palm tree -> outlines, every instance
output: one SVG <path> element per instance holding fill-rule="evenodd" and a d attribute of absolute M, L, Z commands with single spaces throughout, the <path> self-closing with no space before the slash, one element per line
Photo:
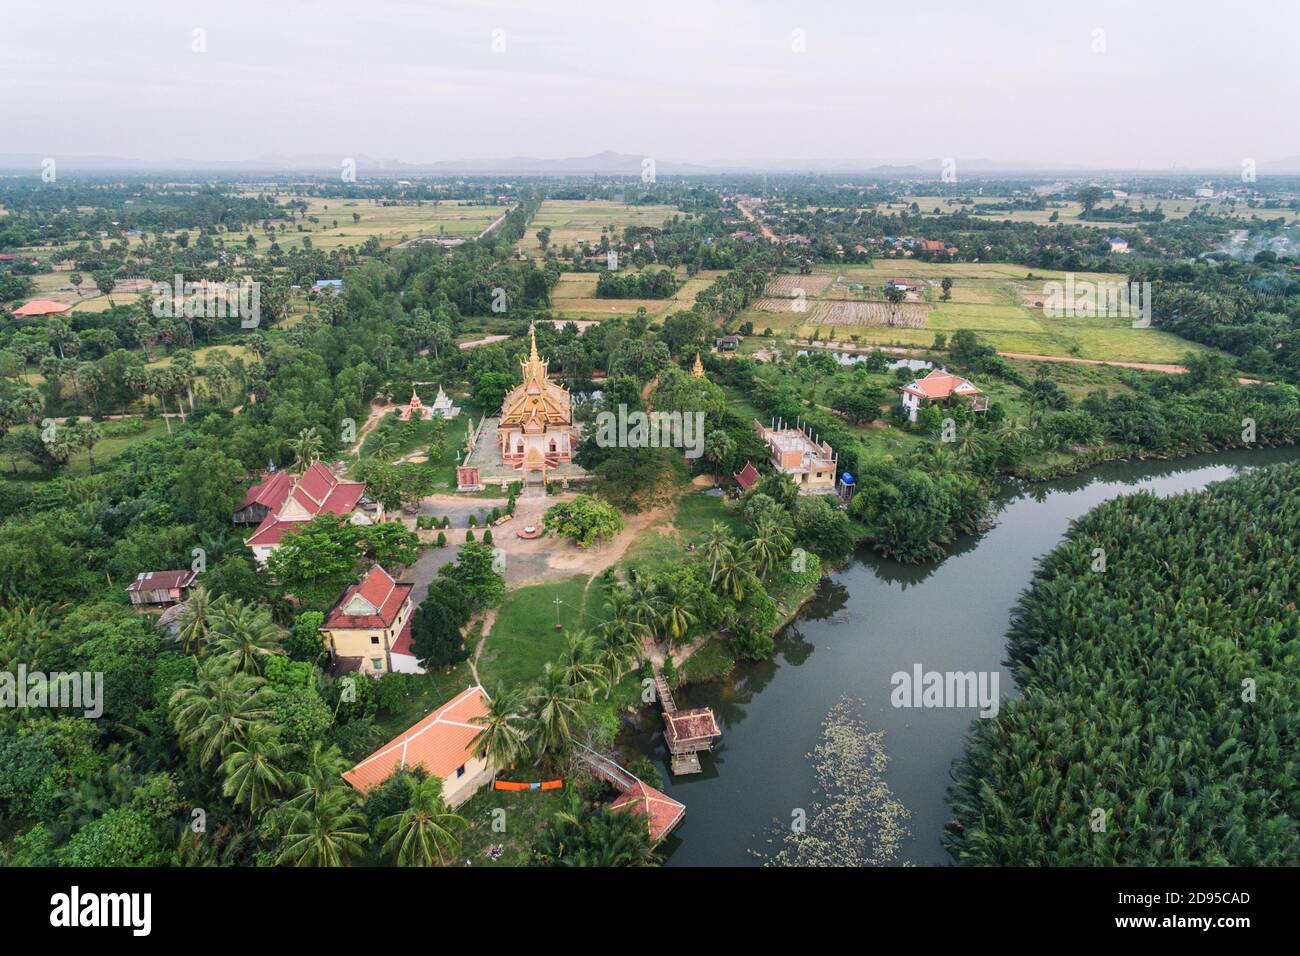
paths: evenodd
<path fill-rule="evenodd" d="M 562 751 L 574 728 L 584 714 L 589 697 L 581 689 L 570 684 L 565 674 L 547 662 L 539 681 L 527 692 L 526 699 L 533 711 L 531 752 L 538 757 L 557 754 Z"/>
<path fill-rule="evenodd" d="M 267 656 L 284 653 L 281 646 L 281 632 L 273 621 L 267 608 L 234 601 L 213 609 L 211 634 L 215 648 L 220 655 L 223 665 L 237 671 L 261 674 Z"/>
<path fill-rule="evenodd" d="M 608 621 L 600 629 L 594 643 L 595 660 L 607 676 L 604 699 L 609 700 L 612 690 L 640 659 L 642 650 L 640 625 L 625 619 L 621 621 Z"/>
<path fill-rule="evenodd" d="M 323 443 L 315 427 L 300 430 L 297 437 L 288 441 L 288 445 L 294 456 L 294 469 L 301 473 L 320 459 Z"/>
<path fill-rule="evenodd" d="M 442 783 L 439 777 L 431 777 L 411 785 L 410 802 L 406 810 L 385 817 L 378 822 L 378 834 L 387 838 L 382 850 L 393 857 L 399 866 L 422 866 L 445 865 L 460 851 L 460 838 L 455 831 L 468 828 L 468 821 L 448 809 L 442 797 Z"/>
<path fill-rule="evenodd" d="M 178 684 L 170 700 L 170 715 L 181 745 L 196 755 L 200 764 L 206 765 L 224 753 L 233 743 L 244 740 L 255 722 L 269 716 L 269 694 L 262 678 L 243 673 L 217 673 L 202 668 L 195 681 Z"/>
<path fill-rule="evenodd" d="M 714 472 L 715 486 L 720 484 L 720 469 L 722 462 L 726 461 L 735 452 L 735 442 L 726 432 L 719 429 L 709 433 L 706 438 L 704 452 L 706 460 L 710 461 L 714 466 Z"/>
<path fill-rule="evenodd" d="M 286 787 L 287 775 L 280 767 L 292 748 L 279 740 L 279 727 L 266 723 L 254 723 L 244 739 L 231 743 L 220 768 L 225 780 L 222 793 L 232 798 L 236 805 L 246 804 L 250 813 L 257 815 Z"/>
<path fill-rule="evenodd" d="M 566 643 L 557 663 L 570 685 L 577 687 L 587 685 L 597 687 L 604 684 L 608 675 L 602 667 L 594 660 L 592 638 L 586 631 L 580 630 L 567 631 L 565 637 Z"/>
<path fill-rule="evenodd" d="M 598 867 L 651 866 L 658 862 L 643 813 L 631 810 L 615 811 L 602 807 L 590 812 L 567 811 L 556 814 L 556 821 L 539 835 L 536 856 L 547 865 L 577 867 Z"/>
<path fill-rule="evenodd" d="M 1025 424 L 1018 419 L 1006 418 L 999 426 L 996 432 L 996 437 L 1001 441 L 1016 446 L 1021 446 L 1026 443 L 1028 436 L 1028 430 Z"/>
<path fill-rule="evenodd" d="M 765 577 L 790 551 L 792 544 L 792 529 L 787 523 L 779 522 L 769 515 L 760 517 L 755 528 L 754 535 L 746 544 L 747 554 L 752 558 L 760 576 Z"/>
<path fill-rule="evenodd" d="M 103 437 L 103 431 L 100 425 L 92 420 L 76 422 L 72 428 L 72 440 L 80 447 L 87 451 L 90 474 L 95 474 L 95 462 L 93 456 L 93 448 Z"/>
<path fill-rule="evenodd" d="M 224 605 L 224 598 L 212 599 L 209 591 L 201 584 L 194 587 L 185 602 L 184 607 L 177 619 L 178 627 L 176 638 L 183 653 L 202 658 L 208 653 L 213 613 Z"/>
<path fill-rule="evenodd" d="M 718 592 L 738 603 L 742 601 L 753 577 L 753 573 L 749 557 L 732 548 L 724 553 L 717 567 L 716 582 Z"/>
<path fill-rule="evenodd" d="M 285 842 L 277 860 L 278 864 L 289 863 L 296 866 L 338 867 L 346 864 L 349 860 L 363 858 L 367 839 L 364 815 L 357 809 L 348 788 L 336 787 L 326 793 L 309 808 L 295 811 L 286 832 Z"/>
<path fill-rule="evenodd" d="M 382 461 L 390 461 L 396 454 L 397 446 L 392 436 L 386 433 L 376 435 L 372 453 L 373 457 Z"/>
<path fill-rule="evenodd" d="M 697 622 L 698 616 L 693 607 L 683 595 L 675 588 L 669 587 L 660 592 L 663 607 L 661 620 L 669 642 L 679 641 L 683 638 L 691 626 Z"/>
<path fill-rule="evenodd" d="M 508 691 L 499 685 L 495 695 L 488 700 L 487 714 L 471 718 L 471 722 L 482 727 L 471 741 L 473 753 L 476 758 L 485 759 L 498 771 L 513 765 L 528 753 L 528 720 L 524 712 L 524 697 L 521 691 L 514 689 Z"/>
<path fill-rule="evenodd" d="M 957 445 L 957 454 L 962 460 L 969 461 L 978 457 L 985 448 L 985 438 L 973 428 L 968 428 Z"/>
<path fill-rule="evenodd" d="M 342 755 L 337 745 L 326 746 L 321 740 L 313 740 L 306 754 L 306 769 L 302 771 L 291 771 L 288 775 L 288 790 L 298 790 L 297 794 L 285 804 L 300 810 L 312 810 L 340 787 L 340 775 L 352 765 Z"/>
<path fill-rule="evenodd" d="M 719 522 L 714 521 L 702 542 L 702 548 L 704 555 L 711 563 L 710 584 L 716 579 L 719 562 L 723 555 L 733 551 L 735 547 L 735 542 L 729 530 Z"/>
<path fill-rule="evenodd" d="M 640 572 L 633 570 L 627 587 L 628 603 L 628 611 L 632 620 L 646 629 L 647 633 L 654 634 L 662 616 L 663 602 L 653 586 Z"/>

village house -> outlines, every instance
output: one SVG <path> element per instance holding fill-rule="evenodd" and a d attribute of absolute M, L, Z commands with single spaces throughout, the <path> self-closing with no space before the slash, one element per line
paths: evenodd
<path fill-rule="evenodd" d="M 272 467 L 261 482 L 253 485 L 249 488 L 239 508 L 232 516 L 232 523 L 258 525 L 270 514 L 277 510 L 287 497 L 293 485 L 293 479 L 289 472 L 277 470 Z"/>
<path fill-rule="evenodd" d="M 289 484 L 271 474 L 263 484 L 269 486 L 254 494 L 259 485 L 249 491 L 239 512 L 251 514 L 264 507 L 267 513 L 253 534 L 245 540 L 260 565 L 264 564 L 287 532 L 321 514 L 330 514 L 347 517 L 351 524 L 370 525 L 383 519 L 383 506 L 364 498 L 365 483 L 341 481 L 322 462 L 315 462 L 296 480 Z"/>
<path fill-rule="evenodd" d="M 197 572 L 189 570 L 141 572 L 126 589 L 132 604 L 137 606 L 156 605 L 173 605 L 184 601 L 197 576 Z"/>
<path fill-rule="evenodd" d="M 717 339 L 715 345 L 716 349 L 721 352 L 733 352 L 737 350 L 742 339 L 739 335 L 727 335 Z"/>
<path fill-rule="evenodd" d="M 458 807 L 495 778 L 495 771 L 485 759 L 473 755 L 473 741 L 482 728 L 474 719 L 488 715 L 489 697 L 481 686 L 475 684 L 441 706 L 342 775 L 347 782 L 363 794 L 370 792 L 399 770 L 421 767 L 431 776 L 436 776 L 443 781 L 443 797 L 450 808 Z"/>
<path fill-rule="evenodd" d="M 987 410 L 988 400 L 982 391 L 969 381 L 940 369 L 935 369 L 924 378 L 915 380 L 902 388 L 901 393 L 903 407 L 909 420 L 915 423 L 920 409 L 932 403 L 942 403 L 954 400 L 963 400 L 972 411 L 982 412 Z"/>
<path fill-rule="evenodd" d="M 16 317 L 37 317 L 63 314 L 71 311 L 72 305 L 44 299 L 31 300 L 11 313 Z"/>
<path fill-rule="evenodd" d="M 816 440 L 802 427 L 785 427 L 775 422 L 769 427 L 762 426 L 760 421 L 754 420 L 755 433 L 768 445 L 771 465 L 776 473 L 789 475 L 802 494 L 819 494 L 834 493 L 838 459 L 830 445 Z"/>
<path fill-rule="evenodd" d="M 410 598 L 414 585 L 396 582 L 380 565 L 373 565 L 360 582 L 350 586 L 326 616 L 320 629 L 331 657 L 332 668 L 336 671 L 362 671 L 375 677 L 391 672 L 424 673 L 415 660 L 410 633 L 410 620 L 413 608 Z"/>
<path fill-rule="evenodd" d="M 1126 254 L 1130 251 L 1128 242 L 1121 237 L 1111 237 L 1109 240 L 1109 248 L 1111 253 Z"/>

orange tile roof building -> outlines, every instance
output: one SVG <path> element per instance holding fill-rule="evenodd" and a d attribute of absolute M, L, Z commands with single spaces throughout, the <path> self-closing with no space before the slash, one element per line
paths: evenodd
<path fill-rule="evenodd" d="M 361 670 L 376 677 L 395 670 L 423 673 L 415 659 L 408 628 L 414 608 L 410 598 L 414 585 L 396 582 L 380 565 L 373 565 L 361 581 L 349 587 L 327 615 L 320 629 L 325 638 L 335 669 Z M 394 651 L 402 660 L 394 661 Z"/>
<path fill-rule="evenodd" d="M 488 762 L 472 755 L 472 742 L 482 728 L 473 719 L 486 716 L 490 699 L 482 687 L 477 685 L 468 688 L 363 760 L 341 776 L 363 794 L 380 785 L 398 770 L 421 767 L 430 775 L 443 779 L 444 798 L 450 807 L 459 806 L 496 776 Z"/>
<path fill-rule="evenodd" d="M 982 412 L 987 410 L 988 400 L 982 391 L 968 380 L 936 368 L 923 378 L 915 380 L 902 388 L 901 393 L 903 407 L 910 421 L 915 422 L 921 408 L 932 403 L 963 399 L 973 411 Z"/>
<path fill-rule="evenodd" d="M 28 302 L 13 312 L 15 317 L 37 317 L 41 316 L 63 314 L 71 311 L 71 305 L 50 300 L 38 299 Z"/>

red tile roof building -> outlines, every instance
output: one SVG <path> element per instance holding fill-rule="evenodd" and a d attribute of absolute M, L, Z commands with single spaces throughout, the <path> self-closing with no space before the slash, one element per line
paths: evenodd
<path fill-rule="evenodd" d="M 281 470 L 274 470 L 267 473 L 262 481 L 249 488 L 239 508 L 232 517 L 235 524 L 260 524 L 267 516 L 279 510 L 293 486 L 293 478 L 289 472 Z"/>
<path fill-rule="evenodd" d="M 286 488 L 282 479 L 272 477 L 250 490 L 245 502 L 247 506 L 255 506 L 254 489 L 260 489 L 256 494 L 265 496 L 268 502 L 279 501 L 246 541 L 260 564 L 264 564 L 285 533 L 292 531 L 297 523 L 304 523 L 321 514 L 348 516 L 353 524 L 370 524 L 382 516 L 382 509 L 376 508 L 373 517 L 364 510 L 357 510 L 366 488 L 364 483 L 342 481 L 320 462 L 315 462 L 299 478 Z"/>
<path fill-rule="evenodd" d="M 327 615 L 321 628 L 333 660 L 361 659 L 364 671 L 377 677 L 394 669 L 391 653 L 405 632 L 408 642 L 401 653 L 411 658 L 410 664 L 415 664 L 413 651 L 409 645 L 409 625 L 413 607 L 410 597 L 414 584 L 396 582 L 381 566 L 373 565 L 361 581 L 349 587 Z M 403 661 L 404 668 L 411 672 L 408 662 Z"/>
<path fill-rule="evenodd" d="M 474 756 L 472 750 L 473 741 L 483 727 L 474 720 L 487 715 L 489 698 L 481 686 L 474 685 L 441 706 L 343 774 L 343 778 L 363 794 L 378 786 L 399 770 L 421 767 L 431 776 L 443 779 L 445 800 L 452 808 L 461 804 L 482 786 L 491 782 L 495 775 L 488 762 Z"/>
<path fill-rule="evenodd" d="M 760 474 L 751 462 L 747 462 L 745 467 L 738 473 L 734 474 L 733 476 L 743 493 L 747 493 L 759 480 Z"/>

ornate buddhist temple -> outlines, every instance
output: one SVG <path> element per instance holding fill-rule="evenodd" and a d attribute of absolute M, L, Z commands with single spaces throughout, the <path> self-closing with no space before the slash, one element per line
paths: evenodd
<path fill-rule="evenodd" d="M 530 327 L 530 355 L 522 363 L 522 382 L 505 395 L 496 435 L 502 463 L 523 472 L 546 470 L 571 461 L 578 436 L 573 424 L 570 395 L 568 389 L 549 380 L 548 362 L 539 358 L 534 329 Z"/>

